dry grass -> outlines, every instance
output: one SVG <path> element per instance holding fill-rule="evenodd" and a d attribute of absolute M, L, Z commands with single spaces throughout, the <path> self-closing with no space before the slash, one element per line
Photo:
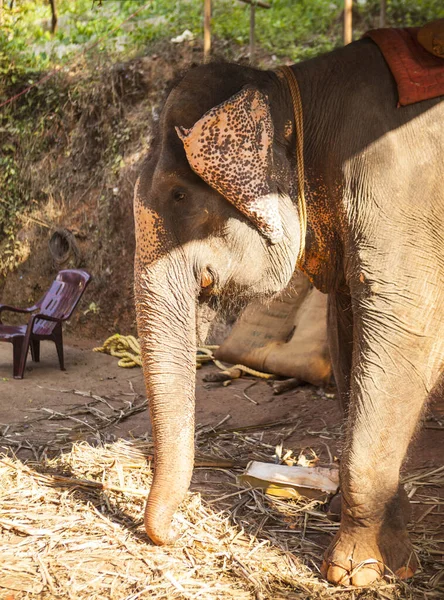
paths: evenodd
<path fill-rule="evenodd" d="M 65 451 L 50 457 L 46 447 L 37 446 L 39 440 L 27 441 L 37 460 L 25 464 L 12 455 L 0 458 L 0 554 L 0 598 L 70 598 L 78 600 L 160 598 L 257 599 L 358 599 L 438 599 L 444 597 L 444 536 L 426 526 L 427 515 L 444 502 L 432 491 L 444 485 L 444 468 L 409 475 L 406 481 L 411 500 L 424 506 L 421 515 L 412 528 L 412 537 L 423 567 L 409 585 L 395 581 L 383 582 L 365 591 L 331 587 L 319 577 L 320 556 L 338 525 L 328 520 L 319 501 L 293 501 L 274 499 L 259 491 L 237 488 L 235 475 L 251 456 L 270 461 L 275 453 L 272 435 L 267 438 L 271 443 L 262 442 L 264 426 L 232 430 L 223 429 L 222 421 L 216 429 L 199 428 L 196 435 L 198 452 L 195 491 L 189 493 L 176 517 L 181 535 L 175 547 L 161 548 L 151 545 L 145 536 L 142 519 L 145 497 L 151 482 L 152 442 L 146 439 L 92 445 L 85 441 L 69 442 L 67 432 L 61 441 Z M 97 397 L 66 414 L 44 413 L 48 426 L 55 419 L 71 419 L 74 436 L 82 420 L 85 432 L 120 419 L 144 407 L 129 396 L 123 407 L 113 404 L 111 400 Z M 276 439 L 286 439 L 298 425 L 294 422 L 270 423 L 267 433 L 276 432 Z M 340 435 L 337 431 L 323 433 L 323 439 Z"/>

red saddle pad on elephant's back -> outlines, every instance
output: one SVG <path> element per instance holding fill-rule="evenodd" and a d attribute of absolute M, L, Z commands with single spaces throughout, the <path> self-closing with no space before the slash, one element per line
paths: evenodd
<path fill-rule="evenodd" d="M 372 30 L 366 33 L 364 37 L 370 37 L 379 47 L 397 83 L 399 98 L 398 106 L 403 106 L 424 100 L 444 95 L 444 59 L 429 52 L 418 42 L 417 35 L 419 28 L 388 28 Z"/>

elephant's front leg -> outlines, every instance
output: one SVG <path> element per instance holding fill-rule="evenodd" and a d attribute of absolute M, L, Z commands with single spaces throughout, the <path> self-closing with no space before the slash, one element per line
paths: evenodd
<path fill-rule="evenodd" d="M 363 303 L 355 302 L 353 313 L 354 323 L 353 357 L 350 387 L 350 400 L 346 437 L 341 466 L 342 512 L 340 529 L 327 551 L 322 568 L 324 576 L 333 583 L 348 585 L 366 585 L 390 572 L 404 578 L 411 576 L 418 566 L 406 529 L 405 503 L 399 490 L 399 472 L 420 416 L 430 381 L 433 376 L 433 366 L 429 356 L 432 346 L 431 336 L 427 335 L 428 324 L 424 322 L 424 311 L 410 309 L 402 314 L 401 307 L 392 306 L 387 310 L 387 302 L 367 298 Z"/>

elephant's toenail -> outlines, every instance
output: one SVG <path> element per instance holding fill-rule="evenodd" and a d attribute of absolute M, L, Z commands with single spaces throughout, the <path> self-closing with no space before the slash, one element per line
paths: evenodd
<path fill-rule="evenodd" d="M 214 280 L 211 274 L 207 268 L 206 268 L 202 271 L 201 276 L 201 286 L 202 288 L 206 288 L 212 285 Z"/>

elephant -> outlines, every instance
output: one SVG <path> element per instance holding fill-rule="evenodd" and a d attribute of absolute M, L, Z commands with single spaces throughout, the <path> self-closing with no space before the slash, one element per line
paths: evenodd
<path fill-rule="evenodd" d="M 194 452 L 195 353 L 197 340 L 220 309 L 258 297 L 271 298 L 285 288 L 296 270 L 304 271 L 316 288 L 328 295 L 328 339 L 335 378 L 346 423 L 340 474 L 342 497 L 341 520 L 337 534 L 325 552 L 321 572 L 330 583 L 363 587 L 389 574 L 409 579 L 418 565 L 406 528 L 408 513 L 399 475 L 429 395 L 439 384 L 444 355 L 444 109 L 443 96 L 398 108 L 396 82 L 375 42 L 365 38 L 329 53 L 282 69 L 264 70 L 227 63 L 211 63 L 188 70 L 168 95 L 158 123 L 158 130 L 135 187 L 134 210 L 136 236 L 135 291 L 137 322 L 155 446 L 155 472 L 145 511 L 145 531 L 155 544 L 172 544 L 177 536 L 171 518 L 187 492 L 192 475 Z"/>

